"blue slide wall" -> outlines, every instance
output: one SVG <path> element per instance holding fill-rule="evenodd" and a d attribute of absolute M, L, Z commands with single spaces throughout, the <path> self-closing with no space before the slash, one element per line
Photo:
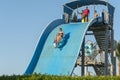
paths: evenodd
<path fill-rule="evenodd" d="M 25 73 L 26 74 L 38 73 L 42 74 L 59 75 L 71 75 L 76 62 L 78 56 L 80 51 L 84 36 L 85 36 L 86 32 L 91 25 L 97 21 L 98 20 L 94 19 L 89 22 L 82 23 L 78 22 L 79 23 L 74 23 L 64 24 L 64 21 L 59 19 L 60 20 L 56 20 L 46 27 L 42 34 L 39 42 L 33 57 Z M 58 48 L 54 48 L 53 43 L 55 37 L 59 30 L 59 28 L 62 28 L 64 32 L 64 43 L 60 46 Z"/>
<path fill-rule="evenodd" d="M 61 25 L 59 24 L 64 24 L 65 23 L 63 19 L 57 19 L 51 22 L 51 23 L 47 25 L 45 29 L 43 31 L 38 44 L 32 59 L 26 71 L 25 70 L 25 74 L 32 74 L 35 68 L 39 58 L 41 54 L 41 52 L 45 43 L 46 40 L 49 34 L 55 27 Z"/>

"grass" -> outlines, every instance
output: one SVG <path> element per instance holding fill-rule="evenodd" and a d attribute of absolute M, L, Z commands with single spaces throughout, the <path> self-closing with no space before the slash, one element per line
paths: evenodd
<path fill-rule="evenodd" d="M 74 76 L 76 77 L 66 76 L 58 76 L 46 75 L 42 75 L 38 74 L 40 75 L 36 74 L 32 74 L 34 75 L 13 75 L 9 76 L 5 75 L 0 76 L 0 80 L 120 80 L 120 76 L 111 76 L 113 77 L 109 76 L 88 76 L 80 77 Z"/>

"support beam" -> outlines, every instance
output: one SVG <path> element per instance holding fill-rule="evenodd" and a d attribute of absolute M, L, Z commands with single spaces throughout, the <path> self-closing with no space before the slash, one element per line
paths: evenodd
<path fill-rule="evenodd" d="M 84 50 L 85 44 L 85 36 L 82 44 L 82 61 L 81 72 L 81 76 L 84 76 L 85 74 L 85 63 L 84 65 L 85 59 L 85 48 Z"/>
<path fill-rule="evenodd" d="M 85 76 L 89 75 L 88 74 L 88 66 L 85 66 Z"/>
<path fill-rule="evenodd" d="M 111 29 L 111 69 L 112 67 L 111 72 L 114 77 L 116 74 L 116 55 L 115 50 L 114 37 L 114 31 L 115 30 Z"/>
<path fill-rule="evenodd" d="M 114 66 L 113 63 L 114 65 L 113 61 L 114 63 L 113 58 L 113 53 L 114 55 L 113 50 L 114 43 L 113 34 L 113 30 L 111 30 L 111 74 L 113 77 L 114 73 L 114 68 L 113 68 Z"/>
<path fill-rule="evenodd" d="M 86 35 L 95 35 L 92 33 L 86 33 Z"/>
<path fill-rule="evenodd" d="M 105 68 L 105 74 L 107 77 L 108 73 L 108 30 L 106 30 L 105 39 L 105 66 L 104 64 Z"/>
<path fill-rule="evenodd" d="M 114 51 L 113 54 L 113 76 L 116 76 L 116 51 Z"/>

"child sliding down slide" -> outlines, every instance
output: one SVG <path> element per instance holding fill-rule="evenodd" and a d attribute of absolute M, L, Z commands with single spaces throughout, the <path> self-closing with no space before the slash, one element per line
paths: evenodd
<path fill-rule="evenodd" d="M 55 48 L 59 46 L 57 45 L 61 42 L 62 38 L 60 34 L 61 33 L 58 33 L 55 38 L 54 42 L 54 46 Z"/>

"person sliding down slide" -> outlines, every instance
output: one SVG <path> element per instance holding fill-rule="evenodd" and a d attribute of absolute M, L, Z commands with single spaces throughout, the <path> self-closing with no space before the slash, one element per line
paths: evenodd
<path fill-rule="evenodd" d="M 58 32 L 61 36 L 63 39 L 64 34 L 63 30 L 61 29 L 63 28 L 59 28 L 59 32 Z"/>
<path fill-rule="evenodd" d="M 58 33 L 55 38 L 54 42 L 54 46 L 55 48 L 58 47 L 59 43 L 61 42 L 62 38 L 60 34 L 61 33 Z"/>
<path fill-rule="evenodd" d="M 63 28 L 59 28 L 59 30 L 58 34 L 57 34 L 55 39 L 54 42 L 54 47 L 58 47 L 58 44 L 61 42 L 64 35 L 64 33 L 62 29 Z"/>

